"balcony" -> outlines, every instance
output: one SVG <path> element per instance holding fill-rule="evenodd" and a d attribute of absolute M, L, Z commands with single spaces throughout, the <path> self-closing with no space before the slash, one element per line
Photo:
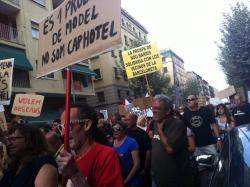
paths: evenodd
<path fill-rule="evenodd" d="M 5 14 L 6 15 L 13 15 L 17 13 L 19 10 L 20 12 L 20 7 L 19 0 L 0 0 L 0 12 Z"/>
<path fill-rule="evenodd" d="M 14 4 L 19 6 L 19 0 L 6 0 L 12 3 L 14 3 Z"/>
<path fill-rule="evenodd" d="M 2 23 L 0 23 L 0 39 L 3 40 L 4 40 L 20 44 L 24 44 L 22 34 L 23 33 L 17 30 L 17 29 L 10 26 L 6 25 Z"/>

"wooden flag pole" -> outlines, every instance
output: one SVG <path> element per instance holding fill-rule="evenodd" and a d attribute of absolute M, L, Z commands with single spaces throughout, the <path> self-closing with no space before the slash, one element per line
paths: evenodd
<path fill-rule="evenodd" d="M 69 151 L 70 151 L 69 144 L 69 136 L 70 126 L 69 128 L 70 120 L 70 105 L 71 89 L 71 72 L 70 68 L 66 68 L 66 95 L 65 112 L 65 123 L 64 140 L 64 150 Z M 62 177 L 62 186 L 65 187 L 66 187 L 67 181 L 68 180 L 64 177 Z"/>
<path fill-rule="evenodd" d="M 149 83 L 147 78 L 147 74 L 145 74 L 146 84 L 147 82 L 147 87 L 149 95 L 150 97 L 151 95 L 151 91 Z"/>

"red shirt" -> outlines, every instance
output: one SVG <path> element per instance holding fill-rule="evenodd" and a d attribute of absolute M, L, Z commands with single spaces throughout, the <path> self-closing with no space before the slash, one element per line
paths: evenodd
<path fill-rule="evenodd" d="M 121 172 L 121 168 L 118 156 L 115 151 L 115 150 L 107 146 L 102 145 L 97 143 L 96 142 L 89 151 L 84 155 L 77 158 L 76 162 L 79 169 L 82 173 L 87 179 L 88 182 L 91 187 L 124 187 L 124 184 Z"/>

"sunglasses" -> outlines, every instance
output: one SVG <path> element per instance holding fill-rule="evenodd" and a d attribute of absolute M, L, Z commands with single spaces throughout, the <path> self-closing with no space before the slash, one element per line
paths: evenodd
<path fill-rule="evenodd" d="M 194 101 L 197 99 L 195 98 L 191 98 L 186 100 L 188 101 L 186 102 Z"/>

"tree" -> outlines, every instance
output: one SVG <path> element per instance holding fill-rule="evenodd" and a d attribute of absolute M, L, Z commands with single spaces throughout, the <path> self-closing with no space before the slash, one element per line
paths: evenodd
<path fill-rule="evenodd" d="M 187 81 L 183 90 L 182 91 L 183 97 L 186 98 L 190 95 L 199 95 L 201 91 L 201 89 L 197 80 L 193 79 L 191 79 Z"/>
<path fill-rule="evenodd" d="M 250 12 L 246 6 L 237 2 L 236 6 L 231 8 L 231 13 L 225 14 L 224 19 L 223 25 L 221 29 L 222 38 L 221 39 L 221 44 L 218 45 L 220 51 L 218 60 L 222 68 L 225 73 L 228 83 L 232 85 L 250 87 Z"/>
<path fill-rule="evenodd" d="M 146 75 L 150 86 L 150 88 L 152 95 L 164 93 L 164 94 L 168 94 L 172 93 L 172 87 L 170 87 L 170 79 L 165 73 L 159 72 L 153 72 L 155 73 L 148 74 Z M 145 96 L 148 91 L 146 80 L 144 75 L 139 77 L 134 77 L 136 78 L 129 79 L 129 85 L 130 89 L 134 92 L 134 95 L 136 98 Z M 147 44 L 141 40 L 136 40 L 130 48 L 130 49 L 144 45 L 145 44 Z M 121 52 L 119 53 L 120 59 L 119 64 L 117 64 L 121 69 L 125 69 L 123 60 Z"/>

